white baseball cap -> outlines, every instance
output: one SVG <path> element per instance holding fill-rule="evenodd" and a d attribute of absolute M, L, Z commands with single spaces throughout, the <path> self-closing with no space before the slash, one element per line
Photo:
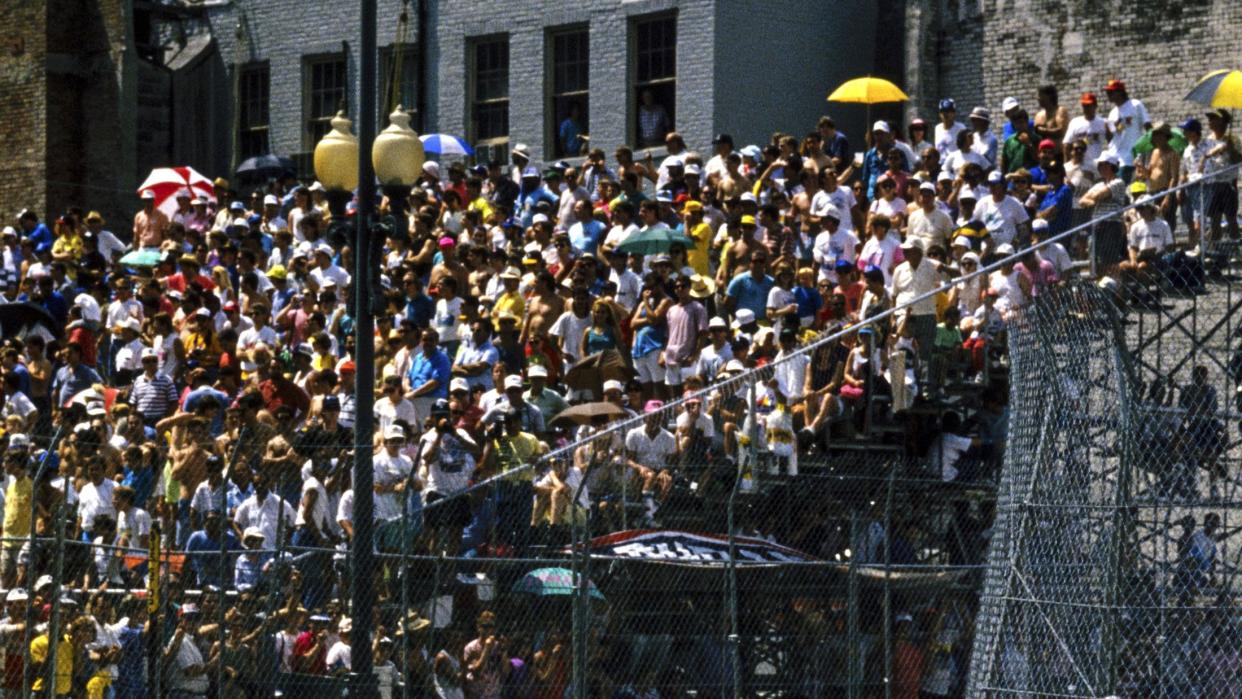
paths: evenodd
<path fill-rule="evenodd" d="M 405 439 L 405 432 L 401 426 L 393 424 L 383 429 L 383 440 L 401 439 Z"/>
<path fill-rule="evenodd" d="M 280 206 L 280 201 L 274 194 L 269 194 L 264 197 L 263 202 L 265 206 L 269 205 Z"/>
<path fill-rule="evenodd" d="M 821 214 L 821 217 L 826 217 L 831 218 L 839 222 L 842 218 L 840 209 L 833 204 L 829 203 L 825 208 Z"/>
<path fill-rule="evenodd" d="M 605 393 L 612 391 L 624 392 L 624 384 L 618 380 L 613 379 L 611 380 L 607 380 L 603 383 L 602 390 Z"/>
<path fill-rule="evenodd" d="M 541 213 L 535 214 L 532 218 L 532 225 L 549 222 L 550 220 L 547 215 Z"/>
<path fill-rule="evenodd" d="M 708 325 L 709 329 L 722 328 L 728 329 L 728 324 L 725 319 L 719 316 L 715 316 L 710 319 Z"/>
<path fill-rule="evenodd" d="M 546 367 L 537 364 L 530 367 L 527 372 L 528 378 L 534 378 L 538 377 L 547 378 L 548 374 Z"/>
<path fill-rule="evenodd" d="M 1021 105 L 1017 98 L 1010 96 L 1003 99 L 1001 107 L 1003 112 L 1008 112 L 1014 109 L 1019 109 Z"/>
<path fill-rule="evenodd" d="M 875 132 L 880 132 L 891 133 L 890 128 L 887 122 L 883 120 L 878 120 L 873 124 L 872 131 Z"/>
<path fill-rule="evenodd" d="M 971 242 L 969 238 L 963 235 L 960 235 L 953 239 L 952 244 L 954 246 L 960 246 L 968 248 L 972 247 Z"/>
<path fill-rule="evenodd" d="M 522 378 L 518 375 L 514 374 L 506 377 L 504 381 L 503 388 L 506 390 L 513 388 L 522 388 Z"/>
<path fill-rule="evenodd" d="M 1037 218 L 1032 221 L 1032 231 L 1043 231 L 1049 229 L 1049 224 L 1047 220 Z"/>
<path fill-rule="evenodd" d="M 1008 243 L 1004 243 L 996 247 L 995 253 L 1000 256 L 1005 256 L 1012 255 L 1015 251 L 1014 247 Z"/>
<path fill-rule="evenodd" d="M 754 312 L 749 309 L 744 308 L 736 310 L 735 319 L 733 324 L 734 330 L 755 321 L 755 317 Z"/>

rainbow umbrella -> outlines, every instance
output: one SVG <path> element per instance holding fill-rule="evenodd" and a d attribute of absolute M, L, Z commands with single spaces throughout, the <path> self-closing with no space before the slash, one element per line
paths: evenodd
<path fill-rule="evenodd" d="M 1223 108 L 1242 109 L 1242 71 L 1225 69 L 1211 72 L 1202 78 L 1186 96 L 1185 100 L 1210 107 Z"/>
<path fill-rule="evenodd" d="M 574 573 L 568 569 L 557 567 L 535 569 L 521 578 L 514 586 L 513 592 L 532 594 L 539 597 L 560 596 L 568 596 L 574 594 L 575 586 Z M 588 581 L 589 596 L 602 601 L 604 597 L 592 581 Z"/>

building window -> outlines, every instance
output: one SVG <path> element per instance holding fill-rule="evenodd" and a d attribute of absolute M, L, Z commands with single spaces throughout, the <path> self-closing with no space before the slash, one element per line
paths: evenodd
<path fill-rule="evenodd" d="M 503 148 L 508 139 L 509 129 L 509 45 L 507 36 L 473 41 L 470 46 L 469 101 L 470 138 L 474 143 L 487 146 L 499 145 Z"/>
<path fill-rule="evenodd" d="M 589 42 L 586 27 L 556 33 L 551 36 L 551 74 L 550 109 L 552 132 L 547 142 L 552 143 L 551 154 L 553 158 L 580 156 L 587 142 L 585 138 L 589 121 Z"/>
<path fill-rule="evenodd" d="M 645 18 L 634 23 L 632 45 L 634 82 L 631 95 L 636 105 L 634 128 L 638 147 L 662 145 L 665 134 L 674 129 L 676 82 L 676 16 L 662 16 L 655 18 Z"/>
<path fill-rule="evenodd" d="M 379 106 L 379 125 L 381 129 L 388 125 L 388 115 L 398 106 L 402 106 L 404 111 L 411 116 L 411 124 L 415 130 L 421 131 L 421 125 L 418 118 L 417 71 L 417 54 L 412 44 L 395 44 L 382 49 L 380 57 L 381 73 L 381 100 Z"/>
<path fill-rule="evenodd" d="M 345 58 L 338 55 L 307 60 L 305 68 L 304 111 L 306 124 L 305 133 L 305 147 L 310 151 L 331 129 L 330 122 L 336 112 L 345 108 L 347 92 L 347 75 Z"/>
<path fill-rule="evenodd" d="M 270 76 L 268 63 L 242 66 L 238 75 L 238 138 L 239 160 L 269 153 L 269 110 Z"/>

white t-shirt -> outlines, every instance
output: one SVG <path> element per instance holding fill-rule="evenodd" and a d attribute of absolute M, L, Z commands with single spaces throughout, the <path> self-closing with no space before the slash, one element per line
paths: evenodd
<path fill-rule="evenodd" d="M 445 435 L 441 441 L 438 453 L 434 459 L 427 457 L 438 434 L 434 429 L 426 432 L 419 439 L 419 450 L 421 467 L 427 471 L 426 486 L 428 491 L 444 495 L 450 494 L 466 489 L 475 467 L 475 459 L 466 449 L 466 445 L 473 444 L 473 440 L 465 430 L 458 429 Z"/>
<path fill-rule="evenodd" d="M 5 403 L 2 409 L 0 409 L 0 415 L 6 418 L 11 415 L 16 415 L 20 417 L 24 420 L 37 409 L 29 398 L 23 393 L 19 391 L 5 396 Z"/>
<path fill-rule="evenodd" d="M 932 469 L 940 471 L 943 480 L 947 482 L 956 479 L 959 473 L 956 464 L 964 453 L 971 447 L 971 440 L 966 437 L 949 433 L 942 433 L 933 440 L 928 453 L 932 465 Z"/>
<path fill-rule="evenodd" d="M 299 503 L 295 523 L 298 527 L 313 522 L 320 532 L 332 532 L 327 491 L 323 484 L 314 476 L 309 476 L 303 482 L 301 492 L 303 501 Z M 304 503 L 307 493 L 313 490 L 318 494 L 312 511 L 308 513 Z"/>
<path fill-rule="evenodd" d="M 293 526 L 296 516 L 294 509 L 274 493 L 269 492 L 261 505 L 258 502 L 256 496 L 252 495 L 239 505 L 233 521 L 242 531 L 251 526 L 258 527 L 264 534 L 264 549 L 276 549 L 278 524 L 283 516 L 284 522 L 283 527 L 286 532 Z"/>
<path fill-rule="evenodd" d="M 88 481 L 79 492 L 79 515 L 81 519 L 83 530 L 93 530 L 95 518 L 104 515 L 114 518 L 116 514 L 113 502 L 113 493 L 117 483 L 110 479 L 105 478 L 97 485 Z"/>
<path fill-rule="evenodd" d="M 608 246 L 610 249 L 624 242 L 626 239 L 639 230 L 635 224 L 631 223 L 624 227 L 619 224 L 611 227 L 604 240 L 604 245 Z"/>
<path fill-rule="evenodd" d="M 783 350 L 777 354 L 774 364 L 774 375 L 781 393 L 790 401 L 802 397 L 806 375 L 811 361 L 810 356 L 805 353 L 791 357 L 786 356 Z"/>
<path fill-rule="evenodd" d="M 857 260 L 859 239 L 852 231 L 839 229 L 835 232 L 823 231 L 817 235 L 813 247 L 812 254 L 818 268 L 818 280 L 828 279 L 834 283 L 838 281 L 835 266 L 838 260 L 843 260 L 853 263 Z"/>
<path fill-rule="evenodd" d="M 128 538 L 131 546 L 136 545 L 139 540 L 150 533 L 152 522 L 150 515 L 144 509 L 133 507 L 128 511 L 118 512 L 117 523 L 117 532 L 119 536 Z"/>
<path fill-rule="evenodd" d="M 279 336 L 275 330 L 270 326 L 265 325 L 262 329 L 252 326 L 240 332 L 238 336 L 238 348 L 244 350 L 250 349 L 261 343 L 273 348 L 279 343 Z"/>
<path fill-rule="evenodd" d="M 955 149 L 948 154 L 944 156 L 944 161 L 942 165 L 942 169 L 948 172 L 956 178 L 961 175 L 961 168 L 964 164 L 971 163 L 979 165 L 982 169 L 987 170 L 993 167 L 987 158 L 972 149 L 964 151 Z"/>
<path fill-rule="evenodd" d="M 576 503 L 582 508 L 589 509 L 591 504 L 588 485 L 584 485 L 582 472 L 579 468 L 570 466 L 561 481 L 568 487 L 570 492 L 579 494 Z M 550 472 L 545 474 L 536 481 L 535 485 L 542 487 L 552 486 L 552 476 Z"/>
<path fill-rule="evenodd" d="M 432 323 L 442 342 L 455 342 L 461 339 L 461 326 L 459 320 L 464 302 L 462 297 L 458 296 L 451 299 L 440 298 L 436 301 L 434 317 Z"/>
<path fill-rule="evenodd" d="M 325 659 L 325 664 L 328 672 L 333 673 L 339 669 L 343 669 L 347 670 L 351 668 L 351 647 L 341 641 L 337 641 L 327 652 Z"/>
<path fill-rule="evenodd" d="M 639 300 L 641 295 L 642 281 L 640 277 L 627 267 L 622 272 L 618 272 L 614 269 L 610 269 L 609 280 L 617 286 L 615 300 L 628 311 L 633 311 Z"/>
<path fill-rule="evenodd" d="M 967 127 L 959 122 L 954 122 L 947 128 L 941 123 L 936 124 L 934 130 L 934 145 L 942 157 L 946 156 L 950 152 L 956 149 L 956 142 L 958 134 Z"/>
<path fill-rule="evenodd" d="M 1128 242 L 1129 246 L 1141 252 L 1151 250 L 1159 252 L 1173 244 L 1173 236 L 1167 221 L 1157 217 L 1149 221 L 1140 218 L 1131 224 L 1128 234 Z"/>
<path fill-rule="evenodd" d="M 585 317 L 578 318 L 571 309 L 562 313 L 549 330 L 549 334 L 564 340 L 563 344 L 564 352 L 570 360 L 582 359 L 582 334 L 591 324 L 591 317 L 589 312 Z"/>
<path fill-rule="evenodd" d="M 896 256 L 900 248 L 900 239 L 891 233 L 884 238 L 879 240 L 873 237 L 869 238 L 864 244 L 859 257 L 867 265 L 873 265 L 879 267 L 884 274 L 886 286 L 891 284 L 892 271 L 896 264 Z"/>
<path fill-rule="evenodd" d="M 662 427 L 653 438 L 648 436 L 645 426 L 641 425 L 632 429 L 626 434 L 625 445 L 627 450 L 634 453 L 638 463 L 654 470 L 660 470 L 666 468 L 669 460 L 676 452 L 676 442 L 674 436 Z"/>
<path fill-rule="evenodd" d="M 1122 166 L 1132 166 L 1134 162 L 1132 148 L 1145 132 L 1144 124 L 1150 121 L 1146 107 L 1138 100 L 1131 98 L 1125 102 L 1111 109 L 1107 120 L 1112 127 L 1114 134 L 1109 147 L 1117 157 Z"/>
<path fill-rule="evenodd" d="M 1024 206 L 1014 197 L 1006 195 L 998 202 L 990 195 L 981 199 L 976 206 L 975 218 L 984 223 L 992 238 L 995 245 L 1012 243 L 1017 234 L 1017 226 L 1028 221 L 1030 217 Z"/>
<path fill-rule="evenodd" d="M 705 438 L 710 438 L 714 437 L 714 422 L 704 412 L 700 411 L 698 418 L 691 426 L 691 416 L 689 412 L 684 412 L 678 415 L 676 422 L 678 430 L 692 429 L 696 428 L 700 430 Z"/>
<path fill-rule="evenodd" d="M 894 197 L 891 201 L 880 198 L 875 199 L 869 206 L 869 212 L 876 215 L 885 216 L 891 218 L 895 215 L 899 214 L 904 215 L 907 211 L 907 204 L 905 200 L 900 197 Z"/>
<path fill-rule="evenodd" d="M 399 452 L 396 456 L 390 456 L 386 448 L 373 456 L 373 480 L 375 485 L 392 486 L 408 478 L 413 469 L 412 459 Z M 403 503 L 404 493 L 385 492 L 375 495 L 374 508 L 374 515 L 377 520 L 384 521 L 400 518 L 403 513 Z M 423 434 L 424 438 L 433 433 Z"/>
<path fill-rule="evenodd" d="M 1069 255 L 1064 246 L 1059 243 L 1053 242 L 1039 249 L 1038 253 L 1041 259 L 1046 260 L 1052 264 L 1059 276 L 1063 277 L 1065 272 L 1072 268 L 1073 263 Z"/>
<path fill-rule="evenodd" d="M 378 421 L 378 427 L 381 431 L 394 423 L 398 419 L 406 421 L 409 425 L 414 426 L 418 424 L 416 411 L 413 405 L 409 400 L 402 398 L 395 405 L 389 397 L 386 396 L 375 401 L 373 411 Z"/>
<path fill-rule="evenodd" d="M 1065 145 L 1081 140 L 1086 142 L 1087 148 L 1083 162 L 1083 168 L 1095 172 L 1095 161 L 1103 152 L 1107 144 L 1107 123 L 1098 115 L 1089 121 L 1083 114 L 1070 119 L 1063 142 Z"/>
<path fill-rule="evenodd" d="M 812 216 L 820 217 L 824 215 L 829 204 L 835 206 L 840 213 L 839 230 L 850 232 L 854 230 L 854 224 L 850 213 L 857 204 L 857 200 L 851 189 L 839 186 L 831 192 L 821 189 L 812 197 L 810 212 Z"/>

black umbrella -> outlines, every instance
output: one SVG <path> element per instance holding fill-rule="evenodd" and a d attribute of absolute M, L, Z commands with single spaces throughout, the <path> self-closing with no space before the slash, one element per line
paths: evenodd
<path fill-rule="evenodd" d="M 0 332 L 6 337 L 24 336 L 31 329 L 36 326 L 40 326 L 44 328 L 55 337 L 60 338 L 62 330 L 51 315 L 42 306 L 29 302 L 0 304 Z"/>
<path fill-rule="evenodd" d="M 242 162 L 236 169 L 236 175 L 246 175 L 260 178 L 267 177 L 277 177 L 287 172 L 291 173 L 296 172 L 296 167 L 291 159 L 270 154 L 252 157 Z"/>

